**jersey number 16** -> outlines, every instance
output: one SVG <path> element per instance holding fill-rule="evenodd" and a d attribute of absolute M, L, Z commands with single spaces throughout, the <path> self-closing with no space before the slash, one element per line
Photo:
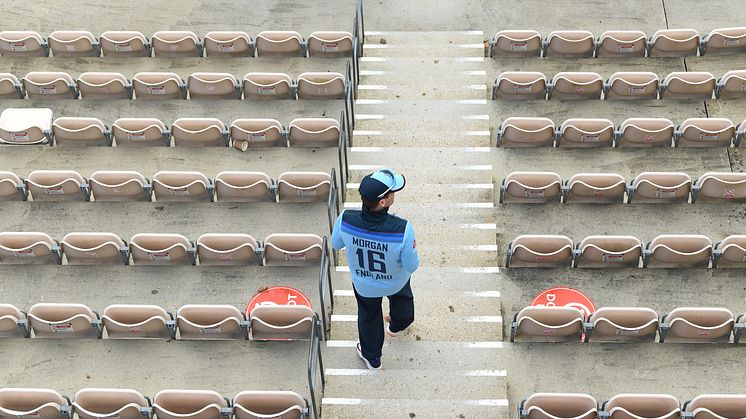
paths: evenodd
<path fill-rule="evenodd" d="M 356 252 L 358 259 L 358 263 L 360 267 L 371 272 L 375 272 L 386 273 L 385 254 L 382 252 L 370 250 L 365 251 L 361 248 L 358 248 Z M 367 269 L 366 268 L 365 254 L 367 254 Z"/>

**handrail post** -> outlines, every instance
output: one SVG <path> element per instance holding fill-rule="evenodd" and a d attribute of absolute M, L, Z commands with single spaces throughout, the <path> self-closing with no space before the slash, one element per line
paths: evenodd
<path fill-rule="evenodd" d="M 321 377 L 321 391 L 322 397 L 325 390 L 325 376 L 323 368 L 323 361 L 321 351 L 321 347 L 319 335 L 319 321 L 318 316 L 314 314 L 312 327 L 309 344 L 309 350 L 307 366 L 307 374 L 311 404 L 314 419 L 319 419 L 320 415 L 319 406 L 316 400 L 316 373 L 319 372 Z"/>

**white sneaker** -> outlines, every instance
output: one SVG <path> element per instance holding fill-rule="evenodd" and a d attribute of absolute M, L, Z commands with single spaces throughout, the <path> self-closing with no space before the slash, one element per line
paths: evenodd
<path fill-rule="evenodd" d="M 371 360 L 366 359 L 363 355 L 360 347 L 360 343 L 358 342 L 356 346 L 356 350 L 358 355 L 365 363 L 368 368 L 368 369 L 375 370 L 380 370 L 382 366 L 381 359 L 380 357 L 375 359 Z"/>

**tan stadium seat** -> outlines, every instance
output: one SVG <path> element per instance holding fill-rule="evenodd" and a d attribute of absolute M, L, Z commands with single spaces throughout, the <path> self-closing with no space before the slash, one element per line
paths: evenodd
<path fill-rule="evenodd" d="M 622 122 L 618 130 L 619 134 L 616 143 L 616 147 L 671 147 L 674 135 L 675 127 L 672 121 L 666 118 L 629 118 Z"/>
<path fill-rule="evenodd" d="M 263 31 L 256 35 L 255 45 L 256 43 L 256 52 L 258 56 L 304 56 L 303 48 L 304 42 L 302 35 L 294 31 Z"/>
<path fill-rule="evenodd" d="M 224 419 L 221 409 L 229 407 L 227 401 L 219 394 L 213 391 L 203 390 L 169 390 L 158 391 L 153 400 L 153 413 L 160 419 Z"/>
<path fill-rule="evenodd" d="M 147 178 L 138 172 L 134 171 L 95 171 L 89 179 L 89 185 L 92 196 L 95 201 L 151 201 L 151 185 Z"/>
<path fill-rule="evenodd" d="M 151 118 L 118 118 L 112 125 L 111 129 L 113 138 L 116 143 L 117 147 L 146 146 L 161 146 L 166 147 L 170 146 L 170 132 L 163 122 L 157 119 Z"/>
<path fill-rule="evenodd" d="M 661 98 L 684 99 L 696 100 L 703 99 L 711 99 L 716 85 L 716 79 L 710 72 L 671 72 L 661 82 L 660 88 L 661 92 Z"/>
<path fill-rule="evenodd" d="M 328 200 L 332 181 L 330 174 L 323 172 L 284 172 L 277 178 L 277 193 L 278 201 L 282 203 L 289 202 L 312 202 L 321 201 L 325 202 Z"/>
<path fill-rule="evenodd" d="M 136 99 L 145 100 L 172 99 L 186 99 L 186 85 L 179 75 L 171 72 L 141 72 L 134 75 L 132 80 L 132 84 Z"/>
<path fill-rule="evenodd" d="M 746 267 L 746 235 L 731 235 L 716 243 L 714 251 L 715 261 L 718 268 L 742 268 Z"/>
<path fill-rule="evenodd" d="M 649 72 L 616 72 L 610 76 L 605 85 L 605 95 L 606 99 L 658 99 L 659 84 L 660 82 L 659 78 L 655 73 Z"/>
<path fill-rule="evenodd" d="M 55 143 L 59 146 L 111 146 L 111 135 L 109 130 L 103 122 L 97 118 L 79 117 L 59 117 L 53 122 L 52 127 Z"/>
<path fill-rule="evenodd" d="M 584 315 L 582 311 L 576 307 L 556 306 L 530 306 L 522 309 L 516 314 L 511 325 L 511 332 L 510 341 L 529 341 L 548 342 L 579 341 L 583 328 Z"/>
<path fill-rule="evenodd" d="M 228 73 L 212 73 L 198 72 L 190 75 L 187 80 L 188 91 L 190 99 L 241 99 L 240 86 L 234 76 Z"/>
<path fill-rule="evenodd" d="M 32 306 L 29 310 L 28 315 L 29 324 L 35 338 L 98 338 L 99 334 L 98 327 L 93 322 L 98 320 L 98 315 L 87 306 L 82 304 L 50 303 L 39 303 Z"/>
<path fill-rule="evenodd" d="M 551 172 L 511 172 L 503 181 L 500 188 L 499 203 L 543 203 L 555 201 L 559 201 L 561 197 L 562 178 L 557 173 Z"/>
<path fill-rule="evenodd" d="M 544 43 L 544 57 L 592 57 L 594 49 L 594 37 L 591 32 L 582 30 L 564 30 L 562 31 L 553 31 L 547 37 Z"/>
<path fill-rule="evenodd" d="M 63 412 L 69 405 L 68 400 L 56 391 L 49 389 L 25 388 L 0 388 L 0 417 L 8 418 L 13 417 L 36 417 L 42 419 L 60 419 L 69 417 L 69 412 Z"/>
<path fill-rule="evenodd" d="M 320 57 L 340 57 L 352 55 L 353 47 L 353 38 L 351 33 L 342 31 L 317 31 L 310 34 L 307 41 L 308 49 L 308 55 L 311 57 L 319 56 Z"/>
<path fill-rule="evenodd" d="M 96 233 L 76 232 L 74 233 L 69 233 L 61 240 L 61 249 L 67 260 L 67 265 L 117 265 L 128 264 L 128 250 L 127 245 L 118 235 L 111 233 Z"/>
<path fill-rule="evenodd" d="M 103 56 L 126 57 L 150 57 L 151 53 L 151 46 L 150 42 L 146 36 L 140 32 L 134 31 L 106 31 L 100 35 L 100 43 Z"/>
<path fill-rule="evenodd" d="M 204 234 L 197 239 L 196 247 L 200 265 L 242 265 L 257 264 L 256 250 L 259 246 L 255 239 L 251 236 L 247 234 L 227 234 L 214 233 L 210 234 Z"/>
<path fill-rule="evenodd" d="M 91 32 L 85 31 L 54 31 L 48 37 L 48 42 L 49 48 L 53 56 L 60 57 L 96 57 L 100 56 L 100 51 L 99 42 Z"/>
<path fill-rule="evenodd" d="M 597 41 L 596 57 L 644 57 L 646 53 L 647 42 L 645 33 L 641 31 L 631 30 L 614 30 L 601 33 Z"/>
<path fill-rule="evenodd" d="M 684 412 L 691 413 L 693 419 L 739 418 L 746 417 L 746 395 L 742 394 L 704 394 L 698 396 L 684 404 Z"/>
<path fill-rule="evenodd" d="M 22 79 L 22 83 L 27 93 L 29 99 L 74 99 L 78 97 L 78 91 L 74 80 L 69 74 L 62 72 L 28 72 Z"/>
<path fill-rule="evenodd" d="M 85 201 L 89 199 L 88 187 L 87 180 L 77 172 L 68 170 L 37 170 L 30 173 L 26 181 L 26 187 L 34 201 Z"/>
<path fill-rule="evenodd" d="M 589 236 L 582 240 L 577 246 L 576 268 L 597 268 L 638 267 L 642 253 L 642 244 L 638 238 L 630 236 Z"/>
<path fill-rule="evenodd" d="M 302 419 L 308 409 L 308 404 L 305 399 L 297 393 L 290 391 L 243 391 L 234 396 L 233 401 L 235 419 L 253 419 L 271 417 L 294 419 Z"/>
<path fill-rule="evenodd" d="M 568 267 L 572 264 L 573 252 L 573 242 L 569 237 L 561 235 L 521 235 L 508 244 L 508 258 L 506 264 L 507 267 Z"/>
<path fill-rule="evenodd" d="M 153 190 L 156 200 L 162 202 L 183 202 L 208 201 L 213 201 L 213 185 L 209 178 L 200 172 L 190 171 L 159 171 L 153 176 L 152 185 Z"/>
<path fill-rule="evenodd" d="M 239 309 L 230 305 L 184 305 L 177 311 L 177 329 L 179 333 L 179 339 L 186 340 L 210 340 L 243 339 L 247 336 L 242 324 L 245 321 L 244 316 Z"/>
<path fill-rule="evenodd" d="M 707 172 L 698 178 L 694 183 L 692 194 L 692 201 L 695 202 L 731 201 L 736 202 L 742 202 L 746 201 L 746 173 L 738 172 Z"/>
<path fill-rule="evenodd" d="M 726 118 L 688 118 L 681 123 L 677 129 L 677 145 L 681 147 L 729 147 L 734 139 L 736 132 L 736 128 L 732 121 Z"/>
<path fill-rule="evenodd" d="M 702 267 L 707 268 L 711 259 L 713 249 L 713 245 L 711 241 L 708 237 L 700 235 L 659 235 L 647 244 L 644 254 L 644 267 L 653 268 L 689 268 Z"/>
<path fill-rule="evenodd" d="M 35 232 L 0 232 L 0 264 L 29 265 L 59 265 L 61 262 L 61 257 L 58 242 L 45 233 Z"/>
<path fill-rule="evenodd" d="M 8 338 L 15 337 L 22 338 L 27 336 L 28 327 L 25 313 L 20 310 L 16 307 L 10 304 L 0 303 L 0 338 Z M 0 409 L 2 408 L 2 404 L 0 404 Z"/>
<path fill-rule="evenodd" d="M 699 33 L 693 29 L 663 29 L 655 32 L 649 39 L 649 57 L 673 57 L 696 56 L 699 48 L 700 40 Z"/>
<path fill-rule="evenodd" d="M 701 54 L 715 55 L 716 54 L 732 54 L 746 51 L 746 27 L 732 27 L 730 28 L 722 28 L 714 29 L 704 36 Z"/>
<path fill-rule="evenodd" d="M 341 143 L 340 122 L 332 118 L 296 118 L 289 123 L 288 130 L 288 138 L 290 147 L 336 147 Z"/>
<path fill-rule="evenodd" d="M 102 326 L 106 333 L 108 339 L 147 338 L 169 339 L 172 335 L 169 325 L 173 317 L 160 306 L 152 305 L 114 304 L 105 308 L 101 318 Z"/>
<path fill-rule="evenodd" d="M 249 316 L 249 335 L 251 340 L 309 340 L 314 323 L 314 312 L 310 307 L 301 305 L 257 305 L 252 310 Z"/>
<path fill-rule="evenodd" d="M 0 55 L 10 57 L 42 57 L 48 55 L 48 44 L 39 33 L 32 31 L 0 31 Z"/>
<path fill-rule="evenodd" d="M 497 32 L 492 42 L 493 46 L 492 51 L 494 56 L 540 56 L 542 48 L 542 38 L 538 31 L 531 30 L 502 30 Z"/>
<path fill-rule="evenodd" d="M 129 80 L 125 76 L 120 73 L 110 72 L 85 72 L 78 77 L 77 84 L 82 99 L 132 99 L 132 86 Z"/>
<path fill-rule="evenodd" d="M 662 317 L 660 327 L 661 333 L 660 342 L 670 342 L 691 343 L 729 341 L 732 333 L 735 321 L 732 312 L 726 308 L 704 307 L 679 307 Z"/>
<path fill-rule="evenodd" d="M 248 148 L 262 147 L 287 146 L 284 136 L 284 128 L 280 122 L 274 119 L 235 119 L 230 126 L 230 136 L 234 143 L 238 141 L 246 141 Z"/>
<path fill-rule="evenodd" d="M 240 31 L 211 31 L 206 34 L 204 38 L 204 45 L 205 55 L 209 57 L 215 56 L 220 57 L 233 57 L 238 56 L 242 57 L 254 55 L 253 46 L 253 42 L 251 38 L 246 32 Z"/>
<path fill-rule="evenodd" d="M 52 140 L 52 110 L 48 108 L 6 108 L 0 114 L 0 143 L 21 145 L 19 144 L 38 144 L 47 143 L 51 144 Z"/>
<path fill-rule="evenodd" d="M 715 94 L 717 98 L 741 98 L 746 96 L 746 70 L 734 70 L 726 72 L 717 82 Z"/>
<path fill-rule="evenodd" d="M 546 99 L 546 94 L 547 80 L 544 74 L 537 72 L 526 72 L 513 71 L 501 73 L 496 80 L 493 89 L 493 99 L 501 98 L 506 99 Z"/>
<path fill-rule="evenodd" d="M 558 129 L 559 133 L 556 146 L 566 148 L 568 147 L 579 148 L 610 147 L 613 143 L 615 134 L 614 125 L 609 119 L 583 118 L 571 118 L 563 122 Z"/>
<path fill-rule="evenodd" d="M 0 73 L 0 99 L 21 99 L 25 98 L 25 92 L 23 86 L 21 82 L 15 75 L 8 73 Z"/>
<path fill-rule="evenodd" d="M 498 146 L 503 147 L 535 147 L 552 146 L 555 138 L 555 126 L 553 121 L 547 118 L 529 117 L 509 117 L 502 122 L 498 134 Z"/>
<path fill-rule="evenodd" d="M 141 233 L 135 235 L 130 239 L 129 248 L 133 263 L 137 265 L 194 265 L 194 244 L 181 234 L 161 234 Z"/>
<path fill-rule="evenodd" d="M 679 419 L 681 412 L 681 407 L 679 401 L 673 396 L 666 394 L 618 394 L 602 404 L 602 411 L 607 412 L 610 419 L 629 419 L 633 418 L 642 419 Z"/>
<path fill-rule="evenodd" d="M 306 72 L 299 75 L 297 81 L 297 98 L 302 99 L 343 99 L 346 91 L 346 84 L 344 75 L 336 72 Z"/>
<path fill-rule="evenodd" d="M 626 182 L 623 176 L 615 173 L 580 173 L 572 176 L 566 183 L 565 203 L 623 203 L 626 190 Z"/>
<path fill-rule="evenodd" d="M 243 90 L 245 99 L 294 99 L 293 86 L 292 79 L 287 74 L 283 73 L 251 72 L 246 75 L 243 80 Z"/>
<path fill-rule="evenodd" d="M 274 196 L 271 191 L 273 183 L 271 178 L 266 174 L 262 172 L 234 171 L 224 171 L 217 174 L 214 182 L 217 201 L 222 202 L 249 202 L 274 201 Z"/>
<path fill-rule="evenodd" d="M 120 419 L 141 419 L 143 416 L 140 409 L 146 409 L 150 407 L 150 403 L 142 394 L 135 390 L 127 389 L 101 388 L 87 388 L 79 390 L 75 395 L 72 404 L 72 410 L 81 419 L 100 419 L 116 417 Z"/>
<path fill-rule="evenodd" d="M 313 234 L 282 234 L 278 233 L 267 236 L 264 241 L 264 261 L 266 266 L 302 266 L 315 265 L 319 263 L 321 259 L 323 251 L 322 247 L 323 241 L 320 236 Z"/>
<path fill-rule="evenodd" d="M 630 307 L 604 307 L 598 309 L 588 317 L 589 326 L 586 332 L 586 341 L 593 342 L 629 342 L 654 341 L 658 330 L 658 314 L 650 308 Z"/>
<path fill-rule="evenodd" d="M 152 35 L 152 49 L 156 57 L 202 57 L 202 44 L 196 33 L 189 31 L 159 31 Z"/>
<path fill-rule="evenodd" d="M 599 74 L 591 72 L 560 72 L 555 74 L 550 83 L 550 87 L 548 90 L 548 99 L 601 99 L 604 83 L 602 78 Z"/>
<path fill-rule="evenodd" d="M 679 172 L 642 172 L 632 181 L 628 190 L 628 202 L 643 203 L 677 203 L 688 202 L 692 184 L 692 181 L 689 175 Z"/>
<path fill-rule="evenodd" d="M 519 409 L 521 419 L 594 419 L 598 417 L 597 403 L 595 399 L 589 395 L 576 393 L 534 393 L 526 399 L 521 402 Z"/>
<path fill-rule="evenodd" d="M 226 127 L 224 123 L 218 119 L 212 118 L 179 118 L 171 125 L 171 134 L 174 142 L 174 146 L 199 147 L 204 147 L 227 146 L 229 141 L 229 135 Z"/>
<path fill-rule="evenodd" d="M 26 200 L 27 194 L 24 179 L 11 172 L 5 171 L 0 171 L 0 201 L 9 201 Z"/>

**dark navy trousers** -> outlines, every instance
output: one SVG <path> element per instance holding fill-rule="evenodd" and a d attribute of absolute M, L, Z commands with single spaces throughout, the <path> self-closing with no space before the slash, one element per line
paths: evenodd
<path fill-rule="evenodd" d="M 363 356 L 367 359 L 373 359 L 381 357 L 384 340 L 384 322 L 382 310 L 382 297 L 369 298 L 360 296 L 355 289 L 355 295 L 358 307 L 358 328 L 360 345 Z M 395 333 L 405 329 L 414 321 L 414 300 L 409 279 L 403 288 L 396 293 L 387 297 L 389 301 L 390 330 Z"/>

